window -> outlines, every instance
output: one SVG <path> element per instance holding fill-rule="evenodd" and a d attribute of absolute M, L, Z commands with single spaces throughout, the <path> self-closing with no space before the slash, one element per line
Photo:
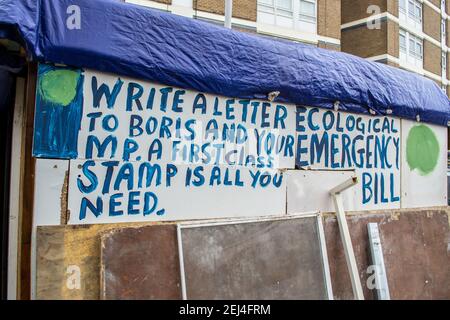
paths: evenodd
<path fill-rule="evenodd" d="M 285 28 L 304 31 L 310 33 L 316 33 L 317 21 L 317 0 L 257 0 L 257 21 L 263 24 L 274 25 Z"/>
<path fill-rule="evenodd" d="M 409 35 L 409 54 L 414 57 L 421 60 L 423 58 L 422 51 L 422 40 L 412 35 Z"/>
<path fill-rule="evenodd" d="M 292 0 L 258 0 L 258 10 L 264 12 L 286 16 L 292 16 Z"/>
<path fill-rule="evenodd" d="M 274 0 L 259 0 L 258 3 L 258 10 L 270 13 L 274 13 L 274 8 L 275 10 L 274 4 Z"/>
<path fill-rule="evenodd" d="M 400 30 L 400 51 L 404 52 L 405 54 L 407 50 L 406 39 L 406 34 L 404 30 Z"/>
<path fill-rule="evenodd" d="M 299 15 L 299 19 L 308 22 L 316 22 L 316 5 L 315 0 L 300 0 Z"/>
<path fill-rule="evenodd" d="M 403 29 L 400 29 L 399 37 L 400 57 L 400 61 L 414 67 L 422 68 L 423 64 L 423 43 L 422 39 L 408 32 Z"/>
<path fill-rule="evenodd" d="M 286 16 L 291 17 L 292 15 L 292 0 L 276 0 L 277 14 Z"/>
<path fill-rule="evenodd" d="M 405 13 L 406 11 L 406 0 L 399 0 L 399 11 Z"/>
<path fill-rule="evenodd" d="M 419 2 L 414 0 L 410 0 L 409 2 L 409 6 L 408 13 L 410 17 L 418 22 L 421 22 L 422 20 L 422 4 Z"/>
<path fill-rule="evenodd" d="M 417 0 L 399 0 L 399 16 L 400 20 L 407 23 L 412 27 L 422 30 L 422 3 Z"/>

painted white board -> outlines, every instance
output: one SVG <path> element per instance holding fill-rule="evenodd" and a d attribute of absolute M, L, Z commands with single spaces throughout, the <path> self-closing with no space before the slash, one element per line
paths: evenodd
<path fill-rule="evenodd" d="M 285 185 L 281 180 L 278 186 L 270 186 L 273 177 L 282 177 L 278 169 L 295 168 L 295 106 L 261 100 L 228 98 L 90 70 L 73 69 L 40 64 L 38 89 L 33 150 L 35 156 L 46 158 L 67 158 L 71 161 L 69 197 L 70 223 L 92 223 L 237 217 L 285 213 Z M 137 182 L 149 168 L 164 168 L 161 176 L 162 184 L 144 185 Z M 222 181 L 210 185 L 202 180 L 200 170 L 207 176 L 220 172 Z M 135 178 L 134 186 L 125 181 L 107 190 L 102 187 L 117 178 L 115 173 L 125 180 Z M 55 81 L 49 81 L 62 74 L 66 77 L 70 87 L 60 88 L 54 86 Z M 259 186 L 252 186 L 252 174 L 256 172 L 262 176 Z M 189 175 L 200 181 L 197 186 L 186 184 L 186 179 Z M 65 90 L 67 94 L 60 99 L 50 93 Z M 176 173 L 171 185 L 165 185 L 167 176 Z M 228 184 L 228 180 L 237 179 L 236 174 L 241 174 L 240 180 Z"/>
<path fill-rule="evenodd" d="M 218 96 L 97 72 L 86 70 L 84 74 L 83 95 L 83 108 L 80 131 L 78 137 L 78 159 L 108 159 L 183 164 L 191 164 L 245 166 L 248 156 L 257 159 L 256 163 L 268 168 L 295 168 L 295 106 L 259 100 L 237 99 Z M 115 152 L 111 151 L 113 142 L 109 143 L 104 153 L 100 153 L 93 139 L 101 144 L 112 139 L 117 144 Z"/>
<path fill-rule="evenodd" d="M 56 225 L 60 225 L 61 211 L 61 194 L 63 187 L 66 173 L 69 169 L 69 160 L 47 159 L 36 159 L 35 173 L 34 216 L 34 226 Z"/>
<path fill-rule="evenodd" d="M 254 170 L 246 168 L 230 168 L 223 166 L 176 166 L 177 172 L 173 171 L 174 165 L 151 165 L 156 171 L 147 184 L 147 175 L 143 168 L 143 162 L 120 162 L 112 167 L 110 162 L 77 160 L 70 163 L 69 195 L 70 224 L 86 224 L 165 220 L 181 220 L 278 215 L 283 215 L 286 211 L 286 182 L 280 171 Z"/>
<path fill-rule="evenodd" d="M 36 159 L 35 170 L 35 177 L 33 215 L 31 262 L 31 297 L 35 298 L 36 260 L 36 234 L 38 226 L 59 225 L 61 220 L 61 196 L 64 184 L 65 175 L 69 168 L 69 160 L 47 159 Z"/>
<path fill-rule="evenodd" d="M 287 187 L 287 214 L 293 214 L 310 211 L 335 212 L 334 204 L 329 192 L 333 188 L 355 175 L 354 171 L 334 171 L 330 170 L 326 171 L 310 170 L 289 170 L 285 171 Z M 355 187 L 346 190 L 342 193 L 345 210 L 354 210 L 355 206 Z"/>
<path fill-rule="evenodd" d="M 447 128 L 435 125 L 419 123 L 407 120 L 402 120 L 402 181 L 401 185 L 402 195 L 402 207 L 405 208 L 434 206 L 443 206 L 447 205 Z"/>
<path fill-rule="evenodd" d="M 355 188 L 356 195 L 355 210 L 400 209 L 400 133 L 401 127 L 399 119 L 390 117 L 378 117 L 361 115 L 331 110 L 307 107 L 297 107 L 297 154 L 296 163 L 298 167 L 332 170 L 354 169 L 359 181 Z"/>

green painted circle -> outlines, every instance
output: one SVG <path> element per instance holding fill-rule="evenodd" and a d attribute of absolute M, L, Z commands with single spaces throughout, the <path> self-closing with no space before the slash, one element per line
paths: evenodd
<path fill-rule="evenodd" d="M 433 131 L 427 126 L 422 124 L 414 126 L 410 131 L 407 138 L 406 147 L 407 162 L 411 170 L 417 169 L 420 175 L 425 175 L 431 173 L 434 169 L 436 167 L 439 155 L 439 143 Z"/>
<path fill-rule="evenodd" d="M 73 100 L 75 98 L 76 94 L 77 85 L 79 77 L 79 73 L 75 71 L 62 69 L 60 70 L 52 70 L 45 73 L 41 75 L 39 85 L 40 83 L 40 91 L 43 98 L 47 101 L 54 104 L 65 106 L 69 105 Z"/>

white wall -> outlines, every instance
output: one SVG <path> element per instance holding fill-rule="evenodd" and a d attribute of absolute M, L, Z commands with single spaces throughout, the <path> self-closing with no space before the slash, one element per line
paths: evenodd
<path fill-rule="evenodd" d="M 78 140 L 78 159 L 72 160 L 39 160 L 36 171 L 35 225 L 59 224 L 60 194 L 65 170 L 70 167 L 68 206 L 71 213 L 69 224 L 159 220 L 180 220 L 278 215 L 315 211 L 334 211 L 328 191 L 354 174 L 358 179 L 358 184 L 346 192 L 344 197 L 346 210 L 372 210 L 441 205 L 446 205 L 446 128 L 426 124 L 434 133 L 440 148 L 438 160 L 432 172 L 424 175 L 408 169 L 405 157 L 407 148 L 405 144 L 411 129 L 419 123 L 391 117 L 378 117 L 314 108 L 305 108 L 268 101 L 264 112 L 261 99 L 248 101 L 246 107 L 239 100 L 204 94 L 205 111 L 192 108 L 200 93 L 169 87 L 166 110 L 161 107 L 163 85 L 122 77 L 123 85 L 114 104 L 108 108 L 106 97 L 101 97 L 98 107 L 94 106 L 91 84 L 95 75 L 99 85 L 105 84 L 112 88 L 118 80 L 117 76 L 86 70 L 84 74 L 84 91 L 83 112 Z M 143 120 L 142 129 L 149 118 L 156 119 L 159 124 L 167 117 L 175 124 L 178 120 L 183 129 L 188 120 L 195 120 L 196 137 L 191 140 L 183 138 L 190 132 L 181 129 L 178 136 L 174 126 L 170 127 L 171 137 L 161 136 L 160 129 L 136 137 L 130 134 L 131 115 L 139 115 Z M 218 162 L 208 161 L 202 151 L 194 161 L 182 160 L 182 148 L 196 144 L 202 146 L 222 143 L 233 158 L 220 157 Z M 149 148 L 156 140 L 160 141 L 162 150 L 160 158 L 151 157 L 150 164 L 161 167 L 161 182 L 154 178 L 148 186 L 139 186 L 139 179 L 147 177 L 139 173 L 140 165 L 147 163 Z M 95 136 L 101 141 L 111 134 L 118 140 L 116 154 L 107 147 L 105 154 L 99 155 L 95 147 L 91 157 L 86 153 L 89 136 Z M 222 137 L 222 129 L 233 124 L 243 126 L 247 135 L 245 143 L 230 142 Z M 131 110 L 127 110 L 128 86 L 131 82 L 142 86 L 141 110 L 132 98 Z M 264 146 L 267 141 L 260 138 L 271 133 L 277 142 L 290 139 L 293 145 L 269 152 Z M 157 208 L 151 214 L 143 215 L 144 192 L 153 192 L 158 200 Z M 118 118 L 118 127 L 110 132 L 101 125 L 104 118 L 113 115 Z M 124 161 L 126 139 L 132 139 L 139 146 L 130 155 L 130 162 Z M 235 164 L 233 159 L 250 157 L 263 159 L 258 165 Z M 207 124 L 214 118 L 220 134 L 215 137 L 207 134 Z M 168 168 L 171 164 L 177 168 L 170 185 L 166 185 Z M 83 197 L 94 207 L 86 209 L 86 217 L 80 216 Z M 94 112 L 103 112 L 95 122 L 87 115 Z M 100 215 L 96 216 L 97 197 L 103 205 Z M 173 109 L 177 92 L 179 110 Z M 153 89 L 155 93 L 153 104 L 148 104 Z M 273 184 L 274 177 L 283 179 L 279 185 Z M 295 158 L 302 170 L 295 170 Z M 253 180 L 252 173 L 264 176 Z M 233 106 L 227 110 L 227 102 Z M 172 148 L 178 142 L 179 149 Z M 257 153 L 258 145 L 263 148 Z M 258 106 L 252 110 L 253 103 Z M 221 152 L 211 153 L 216 156 Z"/>

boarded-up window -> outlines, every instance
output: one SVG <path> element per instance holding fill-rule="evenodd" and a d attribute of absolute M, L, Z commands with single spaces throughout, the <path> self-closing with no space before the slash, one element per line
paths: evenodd
<path fill-rule="evenodd" d="M 321 244 L 321 225 L 315 215 L 314 217 L 240 223 L 236 222 L 218 225 L 181 226 L 180 230 L 183 255 L 182 260 L 184 267 L 182 271 L 185 277 L 185 298 L 190 299 L 328 299 L 327 285 L 325 280 L 329 265 L 325 262 Z"/>

